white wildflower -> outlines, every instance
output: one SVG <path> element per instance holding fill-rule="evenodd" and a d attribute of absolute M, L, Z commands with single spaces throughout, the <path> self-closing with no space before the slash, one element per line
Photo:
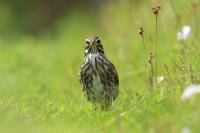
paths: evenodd
<path fill-rule="evenodd" d="M 158 84 L 159 83 L 163 81 L 164 80 L 164 76 L 158 76 L 157 79 Z"/>
<path fill-rule="evenodd" d="M 188 127 L 184 127 L 183 129 L 182 127 L 182 133 L 190 133 L 190 129 Z"/>
<path fill-rule="evenodd" d="M 187 25 L 185 25 L 184 27 L 183 25 L 182 31 L 181 31 L 177 33 L 177 40 L 180 40 L 178 41 L 182 40 L 186 40 L 189 36 L 191 31 L 191 27 Z"/>
<path fill-rule="evenodd" d="M 193 96 L 195 94 L 200 93 L 200 85 L 197 85 L 194 84 L 187 86 L 183 93 L 182 92 L 181 98 L 182 100 L 186 100 Z"/>

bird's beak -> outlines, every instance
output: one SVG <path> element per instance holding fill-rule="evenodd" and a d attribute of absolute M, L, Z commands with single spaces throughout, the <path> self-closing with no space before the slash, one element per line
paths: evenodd
<path fill-rule="evenodd" d="M 95 41 L 92 42 L 92 47 L 95 47 Z"/>

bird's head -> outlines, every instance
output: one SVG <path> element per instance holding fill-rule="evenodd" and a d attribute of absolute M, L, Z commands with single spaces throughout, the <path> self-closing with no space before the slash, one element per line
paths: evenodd
<path fill-rule="evenodd" d="M 85 46 L 85 55 L 90 54 L 96 54 L 100 53 L 104 54 L 103 46 L 102 46 L 100 38 L 97 36 L 90 36 L 86 39 Z"/>

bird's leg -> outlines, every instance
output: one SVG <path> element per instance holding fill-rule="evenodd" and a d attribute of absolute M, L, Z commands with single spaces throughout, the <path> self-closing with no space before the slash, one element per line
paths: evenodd
<path fill-rule="evenodd" d="M 111 109 L 112 103 L 112 99 L 113 98 L 109 97 L 108 98 L 104 100 L 102 106 L 101 104 L 101 108 L 103 111 L 107 111 Z"/>
<path fill-rule="evenodd" d="M 98 108 L 99 107 L 97 103 L 93 102 L 92 101 L 92 106 L 94 111 L 96 112 Z"/>
<path fill-rule="evenodd" d="M 101 110 L 105 111 L 109 111 L 111 109 L 111 105 L 101 105 Z"/>

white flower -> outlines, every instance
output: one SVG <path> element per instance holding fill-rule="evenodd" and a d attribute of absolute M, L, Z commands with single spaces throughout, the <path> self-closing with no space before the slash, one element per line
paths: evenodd
<path fill-rule="evenodd" d="M 182 92 L 181 98 L 182 100 L 186 100 L 193 96 L 195 94 L 200 93 L 200 85 L 197 85 L 194 84 L 187 86 L 183 93 Z"/>
<path fill-rule="evenodd" d="M 186 40 L 189 36 L 191 31 L 191 27 L 187 25 L 185 25 L 184 27 L 183 25 L 182 31 L 178 32 L 177 35 L 177 40 Z"/>
<path fill-rule="evenodd" d="M 159 83 L 164 80 L 164 76 L 158 76 L 157 79 L 158 84 Z"/>
<path fill-rule="evenodd" d="M 190 129 L 188 127 L 184 127 L 183 129 L 182 127 L 182 133 L 190 133 Z"/>

